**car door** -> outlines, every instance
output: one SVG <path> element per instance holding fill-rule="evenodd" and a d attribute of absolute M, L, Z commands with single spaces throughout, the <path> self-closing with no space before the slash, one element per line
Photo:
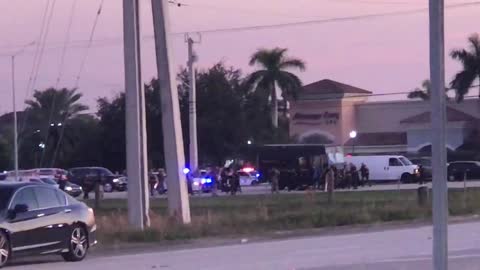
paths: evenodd
<path fill-rule="evenodd" d="M 35 239 L 31 236 L 32 232 L 38 229 L 38 214 L 39 205 L 32 187 L 26 187 L 20 189 L 14 194 L 8 210 L 13 211 L 17 205 L 25 205 L 27 211 L 25 212 L 14 214 L 8 221 L 11 228 L 11 237 L 12 251 L 15 253 L 29 252 L 37 244 Z"/>
<path fill-rule="evenodd" d="M 387 169 L 387 179 L 392 180 L 400 180 L 401 176 L 404 172 L 405 169 L 403 164 L 398 158 L 394 157 L 390 158 L 389 159 L 389 163 Z"/>
<path fill-rule="evenodd" d="M 35 195 L 37 199 L 39 207 L 38 220 L 38 226 L 36 230 L 32 232 L 32 233 L 36 240 L 39 252 L 53 252 L 65 247 L 64 244 L 68 234 L 68 228 L 69 220 L 68 216 L 69 212 L 66 208 L 66 198 L 59 195 L 60 191 L 55 188 L 48 186 L 35 186 L 34 189 Z"/>

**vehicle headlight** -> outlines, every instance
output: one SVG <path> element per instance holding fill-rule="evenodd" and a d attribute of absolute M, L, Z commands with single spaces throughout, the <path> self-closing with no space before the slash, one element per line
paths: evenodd
<path fill-rule="evenodd" d="M 198 182 L 194 182 L 193 185 L 198 186 L 199 186 L 199 183 Z"/>
<path fill-rule="evenodd" d="M 69 186 L 64 188 L 66 189 L 64 190 L 68 191 L 72 191 L 73 190 L 72 187 Z"/>
<path fill-rule="evenodd" d="M 120 179 L 116 178 L 112 180 L 113 183 L 117 183 L 120 181 L 118 180 Z"/>
<path fill-rule="evenodd" d="M 417 168 L 415 169 L 414 170 L 414 174 L 419 174 L 419 169 Z"/>

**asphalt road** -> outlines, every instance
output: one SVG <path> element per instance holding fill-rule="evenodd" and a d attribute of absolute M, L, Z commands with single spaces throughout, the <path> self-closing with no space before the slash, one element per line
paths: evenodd
<path fill-rule="evenodd" d="M 93 257 L 80 263 L 65 263 L 58 260 L 50 261 L 45 261 L 41 264 L 26 264 L 7 268 L 13 270 L 25 270 L 29 269 L 42 270 L 103 270 L 107 269 L 124 270 L 145 270 L 149 269 L 184 270 L 194 269 L 203 270 L 250 270 L 254 269 L 269 270 L 325 270 L 329 269 L 344 270 L 418 270 L 431 269 L 432 229 L 429 225 L 415 228 L 315 237 L 301 238 L 277 241 L 239 244 L 228 246 L 149 253 L 104 257 Z M 479 269 L 480 261 L 480 222 L 472 222 L 449 226 L 450 262 L 450 269 L 473 270 Z"/>
<path fill-rule="evenodd" d="M 420 186 L 417 184 L 403 184 L 399 185 L 395 183 L 396 184 L 382 184 L 374 185 L 370 187 L 361 187 L 356 190 L 348 190 L 340 189 L 335 192 L 361 191 L 377 191 L 396 190 L 400 188 L 402 190 L 412 190 L 417 188 Z M 250 186 L 242 187 L 242 193 L 239 193 L 239 195 L 249 195 L 268 194 L 271 192 L 269 184 L 263 184 L 256 186 Z M 127 192 L 115 192 L 113 193 L 105 193 L 103 198 L 110 199 L 122 199 L 127 197 Z M 464 188 L 464 183 L 462 182 L 448 182 L 449 188 Z M 467 187 L 480 187 L 480 181 L 467 181 Z M 193 196 L 202 196 L 207 197 L 212 195 L 210 194 L 197 194 Z M 219 192 L 219 195 L 223 196 L 228 194 Z M 161 198 L 167 197 L 164 195 L 162 196 L 156 196 L 154 197 Z M 431 183 L 426 184 L 431 188 Z M 282 193 L 289 193 L 286 191 L 282 191 Z"/>

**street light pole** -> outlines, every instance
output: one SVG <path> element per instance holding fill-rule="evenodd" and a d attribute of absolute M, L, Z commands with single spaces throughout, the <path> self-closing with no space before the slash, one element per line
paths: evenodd
<path fill-rule="evenodd" d="M 196 61 L 193 48 L 194 41 L 191 37 L 187 36 L 188 52 L 188 61 L 187 61 L 189 72 L 189 121 L 189 133 L 190 137 L 189 150 L 189 169 L 192 171 L 196 171 L 198 168 L 198 151 L 197 128 L 196 103 L 196 76 L 194 66 L 195 61 Z"/>
<path fill-rule="evenodd" d="M 13 137 L 14 143 L 14 163 L 15 177 L 15 181 L 18 181 L 18 172 L 19 168 L 18 161 L 18 123 L 17 119 L 16 100 L 15 79 L 15 54 L 11 55 L 11 60 L 12 92 L 13 116 L 14 126 L 14 139 Z"/>
<path fill-rule="evenodd" d="M 19 55 L 24 52 L 25 49 L 30 46 L 35 44 L 35 42 L 30 42 L 22 47 L 20 50 L 15 53 L 14 52 L 11 56 L 11 64 L 12 96 L 13 118 L 14 124 L 13 122 L 14 130 L 14 165 L 15 177 L 15 181 L 18 181 L 18 172 L 19 168 L 18 153 L 18 122 L 17 118 L 16 99 L 15 76 L 15 60 L 17 55 Z"/>
<path fill-rule="evenodd" d="M 444 0 L 429 0 L 430 42 L 430 79 L 432 84 L 431 99 L 432 146 L 432 160 L 433 210 L 433 269 L 438 270 L 448 270 L 448 200 L 447 171 L 446 166 L 447 162 L 446 143 L 446 103 L 444 87 L 445 87 L 444 53 Z"/>

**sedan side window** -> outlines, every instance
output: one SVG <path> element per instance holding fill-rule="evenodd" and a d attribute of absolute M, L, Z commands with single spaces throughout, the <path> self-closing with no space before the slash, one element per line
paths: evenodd
<path fill-rule="evenodd" d="M 35 194 L 37 198 L 39 206 L 40 209 L 44 209 L 58 207 L 65 205 L 63 204 L 62 204 L 57 195 L 55 190 L 51 188 L 43 187 L 35 187 Z"/>
<path fill-rule="evenodd" d="M 13 209 L 16 205 L 25 205 L 27 206 L 29 211 L 35 210 L 39 208 L 39 205 L 35 194 L 33 190 L 33 188 L 24 188 L 16 193 L 11 204 L 11 208 Z"/>

